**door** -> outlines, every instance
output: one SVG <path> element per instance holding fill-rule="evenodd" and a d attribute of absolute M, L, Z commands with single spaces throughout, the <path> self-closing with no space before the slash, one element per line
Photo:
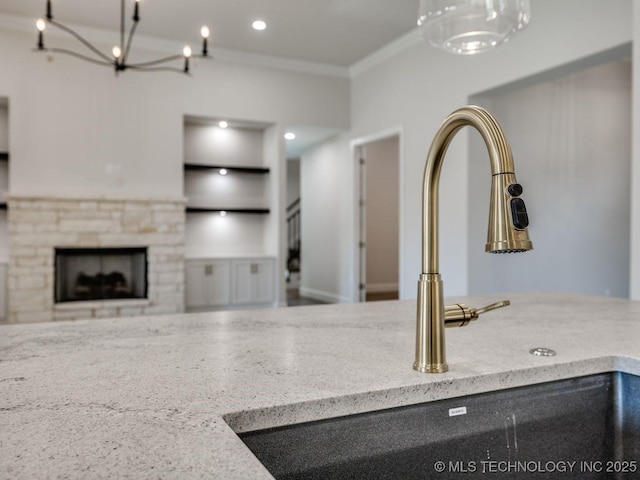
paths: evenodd
<path fill-rule="evenodd" d="M 359 179 L 360 199 L 359 203 L 360 213 L 360 237 L 358 242 L 360 263 L 360 301 L 386 300 L 399 298 L 399 170 L 400 147 L 398 134 L 363 144 L 359 147 Z"/>

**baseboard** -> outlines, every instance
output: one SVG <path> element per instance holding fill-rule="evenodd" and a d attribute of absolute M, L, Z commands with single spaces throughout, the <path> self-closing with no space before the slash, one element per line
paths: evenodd
<path fill-rule="evenodd" d="M 352 303 L 352 300 L 350 298 L 341 296 L 337 294 L 332 293 L 307 287 L 301 286 L 299 289 L 300 296 L 327 303 Z"/>
<path fill-rule="evenodd" d="M 398 291 L 399 287 L 398 288 L 398 283 L 367 283 L 366 286 L 366 291 L 372 293 L 380 293 L 393 292 Z"/>

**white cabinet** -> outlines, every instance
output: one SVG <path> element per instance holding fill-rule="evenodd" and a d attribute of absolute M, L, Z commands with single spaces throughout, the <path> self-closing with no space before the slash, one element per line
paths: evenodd
<path fill-rule="evenodd" d="M 186 306 L 189 311 L 242 308 L 254 306 L 272 306 L 275 302 L 275 259 L 271 257 L 236 257 L 228 258 L 192 259 L 186 261 Z"/>
<path fill-rule="evenodd" d="M 224 306 L 230 303 L 230 266 L 228 261 L 222 260 L 196 260 L 194 261 L 188 261 L 186 265 L 186 306 L 192 308 L 200 308 Z"/>
<path fill-rule="evenodd" d="M 233 261 L 233 295 L 232 300 L 234 304 L 262 304 L 273 302 L 274 296 L 274 263 L 273 259 L 246 259 Z"/>

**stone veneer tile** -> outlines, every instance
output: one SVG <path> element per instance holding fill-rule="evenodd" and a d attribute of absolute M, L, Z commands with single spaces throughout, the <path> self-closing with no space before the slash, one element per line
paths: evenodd
<path fill-rule="evenodd" d="M 9 228 L 10 244 L 8 282 L 9 322 L 36 322 L 69 319 L 172 313 L 184 312 L 184 294 L 185 204 L 183 199 L 56 198 L 11 196 L 9 200 Z M 85 307 L 79 301 L 77 308 L 57 308 L 53 301 L 54 269 L 54 248 L 59 247 L 147 247 L 148 277 L 148 301 L 132 307 L 127 301 L 111 300 Z"/>

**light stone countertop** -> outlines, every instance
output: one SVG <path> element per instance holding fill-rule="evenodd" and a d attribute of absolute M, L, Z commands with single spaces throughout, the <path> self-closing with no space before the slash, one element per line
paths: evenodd
<path fill-rule="evenodd" d="M 477 308 L 507 297 L 513 305 L 486 314 L 469 327 L 446 329 L 449 372 L 444 374 L 421 374 L 412 369 L 415 327 L 415 301 L 400 301 L 98 320 L 0 326 L 0 479 L 54 478 L 87 479 L 163 478 L 265 479 L 272 478 L 233 432 L 288 424 L 614 370 L 640 374 L 640 303 L 617 299 L 553 293 L 527 293 L 457 299 Z M 528 353 L 532 347 L 546 347 L 558 351 L 556 357 L 536 357 Z"/>

